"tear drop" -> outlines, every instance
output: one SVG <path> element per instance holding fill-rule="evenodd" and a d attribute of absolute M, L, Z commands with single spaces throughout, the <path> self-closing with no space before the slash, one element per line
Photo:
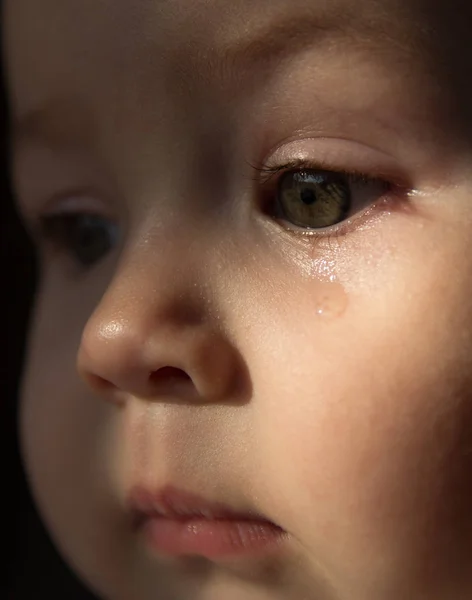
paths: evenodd
<path fill-rule="evenodd" d="M 315 313 L 320 317 L 326 319 L 334 319 L 340 317 L 346 310 L 348 303 L 348 298 L 343 286 L 336 282 L 330 283 L 320 283 L 316 292 L 315 305 Z"/>

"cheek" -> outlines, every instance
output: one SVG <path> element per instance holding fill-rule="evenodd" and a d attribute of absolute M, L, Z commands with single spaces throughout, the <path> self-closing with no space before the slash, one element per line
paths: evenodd
<path fill-rule="evenodd" d="M 59 275 L 60 270 L 56 268 L 52 273 L 45 272 L 37 300 L 34 322 L 29 341 L 27 367 L 25 372 L 22 393 L 22 419 L 24 446 L 34 446 L 27 452 L 30 462 L 36 464 L 46 478 L 48 474 L 47 462 L 60 463 L 61 448 L 71 458 L 90 448 L 89 441 L 93 439 L 93 433 L 98 425 L 105 405 L 92 398 L 77 374 L 76 365 L 77 354 L 84 326 L 99 299 L 100 289 L 95 281 L 88 289 L 78 290 L 75 282 L 64 285 L 64 275 Z"/>
<path fill-rule="evenodd" d="M 84 324 L 97 300 L 96 293 L 75 293 L 73 284 L 65 288 L 53 278 L 46 277 L 37 303 L 34 327 L 31 333 L 27 366 L 22 387 L 20 420 L 22 452 L 29 481 L 37 506 L 54 542 L 66 560 L 89 582 L 116 586 L 116 564 L 122 565 L 121 573 L 125 572 L 127 557 L 124 553 L 126 534 L 122 517 L 109 494 L 117 465 L 113 452 L 114 444 L 112 434 L 114 424 L 112 412 L 105 402 L 101 402 L 90 394 L 76 373 L 76 356 Z"/>
<path fill-rule="evenodd" d="M 259 338 L 265 341 L 257 371 L 265 374 L 258 391 L 261 471 L 269 473 L 270 480 L 279 493 L 278 510 L 299 538 L 316 547 L 329 549 L 326 555 L 333 564 L 352 564 L 352 576 L 376 565 L 378 574 L 401 564 L 403 572 L 426 569 L 449 561 L 451 538 L 458 553 L 464 552 L 464 543 L 470 546 L 457 563 L 470 553 L 472 536 L 464 542 L 464 527 L 472 525 L 468 508 L 472 503 L 472 400 L 472 312 L 465 300 L 472 296 L 472 261 L 467 256 L 465 238 L 438 231 L 421 240 L 407 235 L 395 250 L 372 242 L 368 252 L 359 250 L 356 261 L 338 256 L 338 281 L 346 281 L 347 308 L 341 317 L 328 321 L 317 316 L 315 309 L 320 282 L 306 281 L 285 299 L 284 311 L 268 311 L 266 325 Z M 443 251 L 432 253 L 433 240 Z"/>

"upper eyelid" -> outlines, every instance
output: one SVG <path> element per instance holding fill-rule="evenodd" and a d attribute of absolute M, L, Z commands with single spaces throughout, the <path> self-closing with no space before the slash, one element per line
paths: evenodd
<path fill-rule="evenodd" d="M 302 159 L 294 159 L 294 160 L 279 164 L 276 164 L 272 166 L 267 165 L 263 164 L 250 164 L 253 169 L 258 172 L 277 172 L 289 168 L 293 168 L 297 166 L 301 166 L 310 161 Z"/>
<path fill-rule="evenodd" d="M 87 185 L 65 185 L 54 192 L 48 193 L 44 192 L 38 193 L 37 198 L 20 198 L 17 194 L 15 203 L 24 220 L 28 222 L 35 222 L 43 215 L 52 215 L 84 213 L 97 215 L 112 221 L 121 220 L 122 214 L 121 203 L 114 201 L 98 187 Z"/>
<path fill-rule="evenodd" d="M 414 188 L 418 174 L 417 170 L 412 168 L 410 162 L 406 162 L 403 155 L 399 157 L 385 151 L 382 147 L 378 147 L 353 138 L 340 136 L 311 135 L 307 132 L 302 135 L 300 133 L 290 136 L 275 144 L 252 164 L 256 171 L 260 170 L 278 172 L 280 167 L 301 168 L 310 164 L 314 168 L 326 171 L 349 173 L 368 176 L 373 179 L 383 179 L 403 189 Z"/>
<path fill-rule="evenodd" d="M 272 167 L 265 166 L 251 165 L 259 174 L 258 181 L 260 185 L 265 185 L 275 179 L 275 183 L 280 179 L 277 175 L 282 174 L 299 169 L 300 171 L 305 170 L 323 171 L 342 174 L 346 176 L 353 176 L 361 178 L 367 181 L 382 181 L 388 184 L 404 191 L 404 193 L 412 191 L 410 187 L 394 182 L 391 177 L 384 177 L 377 175 L 372 175 L 360 169 L 352 169 L 330 168 L 325 165 L 317 165 L 316 161 L 301 159 L 296 159 L 286 164 L 276 165 Z"/>

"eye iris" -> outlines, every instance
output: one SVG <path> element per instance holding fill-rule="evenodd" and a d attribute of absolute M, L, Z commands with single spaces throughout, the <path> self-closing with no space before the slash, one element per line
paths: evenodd
<path fill-rule="evenodd" d="M 345 219 L 351 207 L 351 194 L 349 183 L 342 174 L 310 170 L 305 170 L 294 172 L 289 172 L 282 178 L 278 192 L 278 203 L 284 217 L 297 226 L 314 229 L 328 227 L 336 224 Z"/>
<path fill-rule="evenodd" d="M 42 220 L 42 227 L 45 237 L 49 239 L 57 246 L 63 249 L 84 267 L 89 267 L 96 263 L 112 249 L 117 240 L 117 226 L 112 222 L 98 215 L 97 214 L 60 214 L 44 216 Z"/>
<path fill-rule="evenodd" d="M 108 224 L 102 219 L 93 215 L 83 215 L 75 218 L 71 225 L 72 229 L 72 236 L 71 243 L 78 260 L 86 266 L 92 265 L 105 255 L 109 251 L 112 246 L 112 237 L 109 230 Z"/>

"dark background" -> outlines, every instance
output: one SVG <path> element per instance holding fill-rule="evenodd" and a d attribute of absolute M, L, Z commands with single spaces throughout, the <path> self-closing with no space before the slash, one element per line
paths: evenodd
<path fill-rule="evenodd" d="M 34 506 L 25 477 L 20 457 L 18 441 L 18 388 L 25 349 L 25 341 L 37 279 L 37 270 L 32 246 L 14 209 L 9 173 L 8 136 L 8 109 L 5 91 L 4 66 L 0 59 L 0 274 L 0 315 L 3 327 L 0 339 L 2 343 L 0 366 L 0 438 L 2 443 L 1 488 L 3 528 L 3 566 L 5 575 L 1 577 L 0 597 L 10 600 L 29 600 L 35 598 L 60 598 L 70 600 L 94 600 L 93 596 L 84 589 L 58 555 L 45 530 Z"/>

